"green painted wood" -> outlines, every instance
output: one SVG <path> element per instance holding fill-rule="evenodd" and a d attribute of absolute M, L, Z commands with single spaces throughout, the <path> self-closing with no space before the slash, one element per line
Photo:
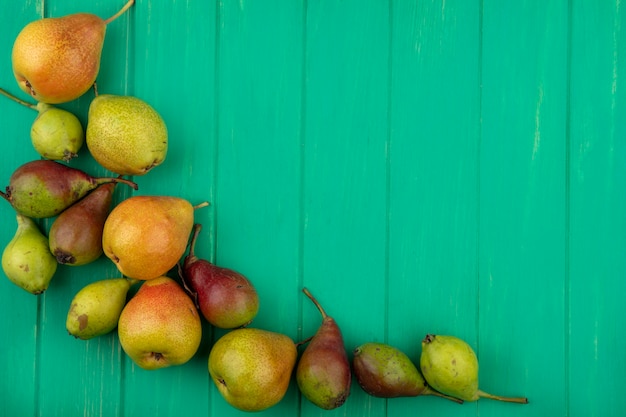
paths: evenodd
<path fill-rule="evenodd" d="M 366 341 L 385 341 L 402 349 L 417 363 L 425 333 L 446 333 L 463 337 L 476 349 L 481 365 L 481 388 L 501 395 L 527 395 L 532 403 L 522 406 L 485 400 L 459 405 L 437 398 L 378 399 L 366 395 L 355 382 L 346 405 L 334 411 L 322 411 L 300 396 L 294 379 L 283 402 L 259 415 L 409 416 L 417 414 L 449 416 L 618 416 L 624 408 L 621 379 L 626 371 L 621 296 L 626 268 L 626 156 L 623 46 L 626 14 L 619 0 L 542 2 L 452 1 L 206 1 L 197 0 L 164 2 L 138 0 L 130 11 L 108 27 L 98 87 L 100 93 L 137 95 L 162 112 L 171 136 L 167 162 L 146 176 L 132 178 L 141 186 L 135 194 L 174 195 L 211 205 L 195 212 L 203 228 L 197 251 L 201 256 L 244 273 L 257 285 L 262 309 L 252 325 L 285 333 L 298 342 L 316 332 L 321 316 L 300 291 L 306 285 L 342 327 L 347 351 Z M 200 352 L 185 366 L 148 372 L 136 367 L 120 348 L 115 332 L 87 342 L 68 337 L 63 324 L 71 298 L 86 283 L 119 274 L 105 257 L 84 268 L 60 267 L 49 290 L 39 298 L 25 293 L 5 279 L 1 280 L 0 416 L 248 415 L 227 405 L 208 378 L 207 359 L 212 343 L 225 332 L 205 324 Z M 11 42 L 23 25 L 38 17 L 88 11 L 107 17 L 121 6 L 121 1 L 101 0 L 80 4 L 65 0 L 8 2 L 0 19 L 0 86 L 20 95 L 10 69 Z M 6 181 L 18 164 L 37 158 L 27 135 L 35 113 L 0 97 L 0 124 L 9 156 L 0 166 L 0 180 Z M 14 214 L 6 203 L 1 210 L 0 240 L 6 244 L 15 231 Z M 96 175 L 109 175 L 85 151 L 72 164 Z M 64 106 L 86 122 L 92 92 Z M 123 185 L 116 190 L 116 203 L 133 194 Z M 52 220 L 40 222 L 46 231 Z"/>
<path fill-rule="evenodd" d="M 574 416 L 595 416 L 620 414 L 625 404 L 621 394 L 623 386 L 620 375 L 626 367 L 623 355 L 619 354 L 625 348 L 623 306 L 620 295 L 624 290 L 626 236 L 625 229 L 626 152 L 625 129 L 626 104 L 623 84 L 626 69 L 623 52 L 626 45 L 626 16 L 623 5 L 618 2 L 584 2 L 573 4 L 571 24 L 570 138 L 568 179 L 570 184 L 569 241 L 570 257 L 569 261 L 570 281 L 568 287 L 568 312 L 570 323 L 568 358 L 569 369 L 567 382 L 570 414 Z"/>

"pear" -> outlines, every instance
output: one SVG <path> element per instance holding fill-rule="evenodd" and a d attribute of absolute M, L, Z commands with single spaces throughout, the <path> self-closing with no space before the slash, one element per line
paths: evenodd
<path fill-rule="evenodd" d="M 381 398 L 414 397 L 424 395 L 432 395 L 445 398 L 461 404 L 462 400 L 444 395 L 430 388 L 421 373 L 407 355 L 396 347 L 383 343 L 369 342 L 361 345 L 353 350 L 353 370 L 358 383 L 364 391 L 370 395 Z"/>
<path fill-rule="evenodd" d="M 26 291 L 35 294 L 43 293 L 47 288 L 57 269 L 57 264 L 56 260 L 49 251 L 48 240 L 33 220 L 21 214 L 16 214 L 17 228 L 15 235 L 5 248 L 2 255 L 2 268 L 5 274 L 12 282 Z"/>
<path fill-rule="evenodd" d="M 176 265 L 184 254 L 194 222 L 194 209 L 209 204 L 203 203 L 195 207 L 185 199 L 169 196 L 134 196 L 124 200 L 111 211 L 104 224 L 102 242 L 104 254 L 114 262 L 120 272 L 127 277 L 144 280 L 152 279 L 165 274 Z"/>
<path fill-rule="evenodd" d="M 52 160 L 61 160 L 68 162 L 77 155 L 84 142 L 84 131 L 81 123 L 77 117 L 70 112 L 42 102 L 37 103 L 36 105 L 23 101 L 0 88 L 0 93 L 25 106 L 34 110 L 38 111 L 38 115 L 32 124 L 30 134 L 32 144 L 35 150 L 44 158 Z"/>
<path fill-rule="evenodd" d="M 340 329 L 335 320 L 327 314 L 320 304 L 305 287 L 303 291 L 315 305 L 322 316 L 322 323 L 304 351 L 297 365 L 296 376 L 298 386 L 303 395 L 314 404 L 323 409 L 330 410 L 342 406 L 350 394 L 351 370 Z"/>
<path fill-rule="evenodd" d="M 231 329 L 247 325 L 253 320 L 259 310 L 259 296 L 251 282 L 242 274 L 231 269 L 217 266 L 206 260 L 198 258 L 195 254 L 195 245 L 202 226 L 196 223 L 190 245 L 189 254 L 184 258 L 182 279 L 194 295 L 199 308 L 202 314 L 208 322 L 217 327 L 227 329 Z"/>
<path fill-rule="evenodd" d="M 181 365 L 187 362 L 194 356 L 198 349 L 201 341 L 202 329 L 199 314 L 192 300 L 178 283 L 169 277 L 163 276 L 143 283 L 135 295 L 126 304 L 119 318 L 118 327 L 118 333 L 120 344 L 127 355 L 140 367 L 147 370 L 153 370 L 173 366 Z"/>
<path fill-rule="evenodd" d="M 20 88 L 39 102 L 54 104 L 68 102 L 79 97 L 92 87 L 99 72 L 101 55 L 107 25 L 121 15 L 133 4 L 135 0 L 129 0 L 123 8 L 106 21 L 91 13 L 78 13 L 65 16 L 39 19 L 28 24 L 23 28 L 15 39 L 12 51 L 12 67 L 17 82 Z"/>
<path fill-rule="evenodd" d="M 422 373 L 428 384 L 438 391 L 466 401 L 477 401 L 480 397 L 508 402 L 519 403 L 528 403 L 528 399 L 523 397 L 503 397 L 490 394 L 479 389 L 478 378 L 478 361 L 474 351 L 466 342 L 459 338 L 451 336 L 427 334 L 422 342 L 422 353 L 420 359 L 420 365 Z"/>
<path fill-rule="evenodd" d="M 112 331 L 117 325 L 122 310 L 126 302 L 127 293 L 134 282 L 125 278 L 115 278 L 96 281 L 86 285 L 76 293 L 71 302 L 66 321 L 66 328 L 69 334 L 79 339 L 86 340 L 106 334 Z"/>
<path fill-rule="evenodd" d="M 144 175 L 164 161 L 167 155 L 168 143 L 167 127 L 157 111 L 141 99 L 129 96 L 105 95 L 99 95 L 90 103 L 86 133 L 86 144 L 93 158 L 102 166 L 110 171 L 122 175 Z"/>
<path fill-rule="evenodd" d="M 98 259 L 103 254 L 102 243 L 103 228 L 111 207 L 115 183 L 108 183 L 100 186 L 62 212 L 53 222 L 48 233 L 51 251 L 59 263 L 74 266 L 85 265 Z"/>
<path fill-rule="evenodd" d="M 286 335 L 266 330 L 253 328 L 242 328 L 233 330 L 225 334 L 216 341 L 210 352 L 208 362 L 208 369 L 211 377 L 221 395 L 231 406 L 244 411 L 261 411 L 276 405 L 284 396 L 288 388 L 297 357 L 297 351 L 295 343 Z"/>
<path fill-rule="evenodd" d="M 73 168 L 58 162 L 49 160 L 35 160 L 23 164 L 14 171 L 5 192 L 0 192 L 0 196 L 6 199 L 17 212 L 33 218 L 46 218 L 55 216 L 79 200 L 100 185 L 105 183 L 118 182 L 124 183 L 135 189 L 139 188 L 135 183 L 121 178 L 95 178 L 81 170 Z"/>

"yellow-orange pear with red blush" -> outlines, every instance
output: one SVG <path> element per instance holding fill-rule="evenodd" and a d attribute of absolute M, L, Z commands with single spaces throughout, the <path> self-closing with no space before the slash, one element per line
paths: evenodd
<path fill-rule="evenodd" d="M 81 96 L 94 85 L 99 72 L 101 56 L 107 25 L 118 17 L 134 4 L 134 0 L 130 0 L 116 14 L 105 20 L 91 13 L 77 13 L 64 16 L 43 18 L 27 24 L 16 37 L 12 51 L 12 66 L 15 78 L 20 88 L 39 102 L 53 104 L 71 101 Z"/>
<path fill-rule="evenodd" d="M 112 209 L 104 224 L 102 238 L 102 245 L 105 255 L 114 262 L 120 272 L 127 277 L 142 280 L 153 279 L 164 275 L 174 267 L 184 254 L 194 223 L 194 210 L 209 203 L 203 203 L 194 207 L 190 202 L 182 198 L 171 196 L 133 196 L 124 200 Z"/>

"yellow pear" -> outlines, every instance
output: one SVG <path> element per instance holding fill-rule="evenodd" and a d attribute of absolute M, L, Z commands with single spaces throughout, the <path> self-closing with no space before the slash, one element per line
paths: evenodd
<path fill-rule="evenodd" d="M 169 277 L 163 276 L 152 280 L 144 282 L 135 295 L 124 307 L 118 320 L 118 333 L 120 344 L 127 355 L 140 367 L 147 370 L 152 370 L 186 363 L 193 357 L 199 348 L 202 332 L 200 316 L 192 300 L 178 283 Z"/>
<path fill-rule="evenodd" d="M 122 175 L 144 175 L 153 168 L 161 164 L 166 158 L 168 146 L 168 138 L 167 127 L 158 112 L 146 102 L 136 97 L 112 95 L 99 95 L 91 101 L 88 113 L 88 121 L 86 131 L 86 144 L 93 158 L 103 167 L 115 173 Z"/>
<path fill-rule="evenodd" d="M 185 251 L 194 222 L 194 209 L 208 203 L 194 207 L 185 199 L 169 196 L 134 196 L 124 200 L 111 211 L 105 222 L 103 229 L 102 245 L 104 254 L 114 262 L 121 273 L 128 277 L 143 280 L 153 279 L 165 274 L 177 264 Z"/>
<path fill-rule="evenodd" d="M 129 0 L 124 7 L 106 21 L 91 13 L 77 13 L 64 16 L 39 19 L 28 24 L 21 30 L 14 42 L 12 53 L 12 65 L 14 74 L 20 88 L 38 101 L 52 104 L 68 102 L 81 96 L 94 84 L 99 71 L 101 54 L 107 25 L 121 15 L 133 4 L 135 0 Z"/>
<path fill-rule="evenodd" d="M 213 346 L 209 355 L 208 364 L 209 373 L 218 390 L 228 403 L 234 407 L 246 411 L 260 411 L 276 405 L 284 396 L 288 388 L 297 357 L 297 351 L 295 343 L 287 336 L 283 334 L 255 328 L 241 328 L 231 331 L 222 336 Z"/>

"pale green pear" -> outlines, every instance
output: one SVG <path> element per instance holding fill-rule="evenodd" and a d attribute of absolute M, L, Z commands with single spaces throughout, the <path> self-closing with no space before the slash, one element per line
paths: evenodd
<path fill-rule="evenodd" d="M 40 294 L 46 290 L 57 269 L 57 261 L 50 251 L 47 237 L 41 232 L 38 226 L 32 219 L 21 214 L 16 214 L 18 227 L 14 236 L 5 248 L 2 255 L 2 268 L 5 274 L 13 283 L 32 294 Z"/>
<path fill-rule="evenodd" d="M 66 321 L 66 328 L 70 334 L 77 338 L 85 340 L 109 333 L 116 327 L 122 310 L 125 306 L 127 293 L 134 281 L 124 278 L 116 278 L 96 281 L 88 284 L 78 291 L 71 302 Z"/>
<path fill-rule="evenodd" d="M 231 331 L 222 336 L 214 345 L 209 355 L 208 364 L 209 373 L 218 390 L 228 403 L 234 407 L 246 411 L 260 411 L 276 405 L 284 396 L 288 388 L 291 376 L 296 362 L 297 354 L 296 346 L 292 339 L 283 334 L 255 328 L 240 328 Z"/>
<path fill-rule="evenodd" d="M 41 102 L 35 107 L 39 110 L 39 114 L 31 126 L 31 139 L 34 149 L 43 157 L 47 159 L 68 161 L 77 156 L 77 154 L 84 142 L 84 131 L 81 123 L 75 115 L 68 111 Z"/>
<path fill-rule="evenodd" d="M 168 132 L 164 121 L 157 111 L 147 103 L 139 98 L 128 96 L 108 95 L 97 95 L 91 102 L 89 109 L 86 136 L 86 144 L 93 158 L 102 166 L 110 171 L 122 175 L 144 175 L 165 160 L 168 147 Z"/>
<path fill-rule="evenodd" d="M 422 373 L 428 384 L 436 390 L 447 395 L 467 401 L 476 401 L 482 397 L 501 401 L 519 403 L 529 403 L 526 397 L 503 397 L 490 394 L 479 389 L 478 370 L 478 361 L 475 353 L 468 343 L 457 337 L 451 336 L 427 334 L 422 342 L 422 353 L 420 359 L 420 365 Z"/>

